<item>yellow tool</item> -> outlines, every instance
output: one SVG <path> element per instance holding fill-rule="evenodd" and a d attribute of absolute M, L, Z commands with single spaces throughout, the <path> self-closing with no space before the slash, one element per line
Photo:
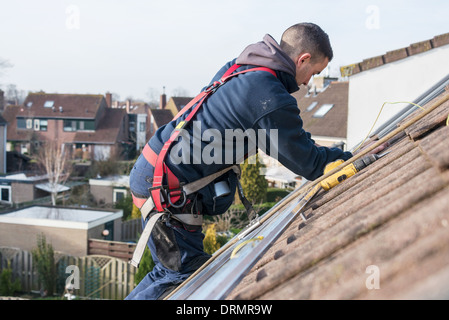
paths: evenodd
<path fill-rule="evenodd" d="M 387 154 L 390 152 L 388 152 L 381 155 L 373 154 L 365 156 L 356 160 L 352 163 L 346 166 L 341 170 L 324 180 L 320 183 L 322 188 L 327 191 L 345 180 L 350 177 L 354 175 L 361 170 Z M 334 162 L 330 163 L 325 167 L 324 174 L 325 174 L 345 162 L 343 160 L 339 160 Z"/>

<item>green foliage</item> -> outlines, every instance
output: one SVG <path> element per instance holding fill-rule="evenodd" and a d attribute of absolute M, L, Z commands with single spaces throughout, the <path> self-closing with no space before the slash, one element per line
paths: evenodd
<path fill-rule="evenodd" d="M 151 254 L 150 250 L 146 247 L 137 271 L 135 275 L 135 282 L 136 286 L 149 272 L 151 272 L 155 265 L 153 260 Z"/>
<path fill-rule="evenodd" d="M 55 287 L 57 280 L 57 273 L 55 261 L 54 256 L 54 251 L 52 245 L 46 241 L 45 235 L 43 234 L 37 236 L 37 248 L 32 250 L 33 262 L 34 266 L 37 268 L 38 276 L 39 283 L 43 285 L 43 288 L 46 292 L 49 297 L 54 294 Z"/>
<path fill-rule="evenodd" d="M 216 233 L 215 224 L 209 224 L 207 227 L 205 234 L 205 237 L 203 241 L 204 251 L 209 254 L 212 254 L 220 248 L 220 244 L 221 243 L 217 242 L 217 237 Z"/>
<path fill-rule="evenodd" d="M 264 166 L 259 160 L 258 156 L 257 155 L 245 160 L 241 167 L 242 172 L 241 177 L 241 184 L 245 195 L 248 200 L 253 203 L 261 203 L 266 201 L 266 199 L 268 184 L 264 176 L 260 174 L 260 171 Z"/>
<path fill-rule="evenodd" d="M 20 291 L 21 289 L 20 279 L 15 279 L 15 281 L 12 281 L 12 269 L 8 268 L 4 268 L 1 274 L 0 275 L 0 296 L 13 296 L 15 292 Z"/>
<path fill-rule="evenodd" d="M 268 188 L 267 193 L 267 202 L 278 202 L 281 200 L 291 192 L 285 189 L 275 188 Z"/>
<path fill-rule="evenodd" d="M 111 158 L 110 159 L 102 160 L 96 160 L 92 161 L 92 163 L 87 173 L 87 176 L 93 178 L 97 177 L 97 175 L 104 177 L 119 174 L 119 162 Z"/>
<path fill-rule="evenodd" d="M 123 210 L 123 215 L 122 220 L 124 221 L 129 219 L 132 218 L 133 206 L 133 200 L 131 194 L 128 194 L 127 196 L 121 199 L 114 204 L 114 208 Z"/>

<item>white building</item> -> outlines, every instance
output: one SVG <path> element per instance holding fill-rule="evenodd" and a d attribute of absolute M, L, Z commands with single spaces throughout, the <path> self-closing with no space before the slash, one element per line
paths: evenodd
<path fill-rule="evenodd" d="M 412 102 L 428 89 L 448 75 L 449 47 L 449 33 L 437 36 L 432 39 L 413 44 L 408 47 L 390 51 L 383 55 L 363 60 L 362 62 L 342 67 L 341 70 L 342 76 L 349 76 L 348 114 L 347 143 L 349 148 L 353 148 L 364 139 L 373 125 L 384 103 L 405 101 Z M 408 104 L 386 104 L 373 130 L 402 110 Z"/>

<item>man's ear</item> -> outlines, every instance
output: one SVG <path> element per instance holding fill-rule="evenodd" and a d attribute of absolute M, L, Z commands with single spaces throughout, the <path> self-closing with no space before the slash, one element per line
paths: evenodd
<path fill-rule="evenodd" d="M 311 54 L 309 53 L 304 53 L 299 55 L 296 62 L 297 66 L 299 66 L 305 62 L 309 60 L 310 60 L 311 56 Z"/>

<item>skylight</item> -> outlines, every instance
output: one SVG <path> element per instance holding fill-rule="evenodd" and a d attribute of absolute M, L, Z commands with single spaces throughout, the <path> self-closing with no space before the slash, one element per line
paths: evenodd
<path fill-rule="evenodd" d="M 313 108 L 319 103 L 315 101 L 316 102 L 312 102 L 307 108 L 306 111 L 310 111 L 314 109 Z"/>
<path fill-rule="evenodd" d="M 44 107 L 47 108 L 49 108 L 53 107 L 54 103 L 54 101 L 47 101 L 44 103 Z"/>
<path fill-rule="evenodd" d="M 323 104 L 315 113 L 313 116 L 315 118 L 321 118 L 323 117 L 333 108 L 334 104 Z"/>

